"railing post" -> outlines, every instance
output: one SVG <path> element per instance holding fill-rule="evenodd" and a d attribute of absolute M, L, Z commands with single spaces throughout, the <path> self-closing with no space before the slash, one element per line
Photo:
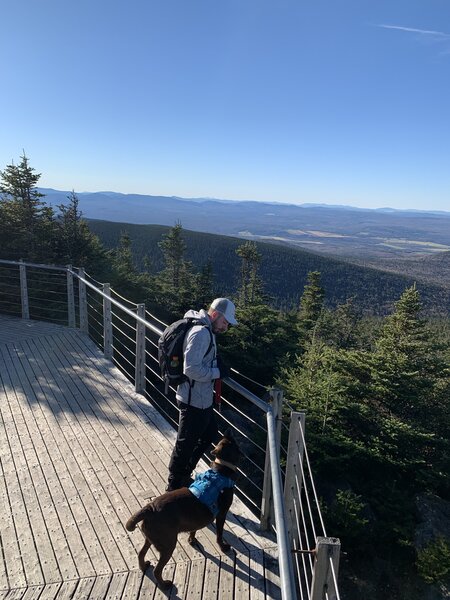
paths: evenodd
<path fill-rule="evenodd" d="M 20 275 L 21 301 L 22 317 L 24 319 L 30 319 L 29 308 L 28 295 L 27 280 L 26 267 L 23 263 L 19 265 Z"/>
<path fill-rule="evenodd" d="M 113 344 L 112 319 L 111 302 L 108 298 L 103 298 L 103 318 L 104 350 L 104 354 L 107 359 L 112 360 L 113 356 Z M 110 285 L 109 283 L 103 283 L 103 291 L 105 295 L 109 297 L 111 296 Z"/>
<path fill-rule="evenodd" d="M 294 505 L 297 497 L 297 513 L 299 515 L 301 499 L 301 492 L 303 483 L 301 466 L 303 463 L 304 447 L 303 442 L 303 436 L 301 436 L 300 429 L 305 433 L 305 412 L 298 412 L 292 411 L 290 421 L 285 481 L 284 492 L 284 497 L 287 521 L 288 533 L 294 549 L 299 549 L 299 535 L 297 525 L 296 513 Z M 298 482 L 298 490 L 297 488 L 296 479 Z"/>
<path fill-rule="evenodd" d="M 76 327 L 75 314 L 74 291 L 73 279 L 72 270 L 72 265 L 67 265 L 67 293 L 68 315 L 68 326 L 74 328 Z"/>
<path fill-rule="evenodd" d="M 80 328 L 84 333 L 88 334 L 89 332 L 88 318 L 87 303 L 87 296 L 85 280 L 85 272 L 84 268 L 79 268 L 78 272 L 79 278 L 79 310 Z"/>
<path fill-rule="evenodd" d="M 145 325 L 138 320 L 136 323 L 136 347 L 135 370 L 135 391 L 142 394 L 145 390 Z M 137 315 L 145 320 L 145 304 L 137 304 Z"/>
<path fill-rule="evenodd" d="M 339 538 L 317 537 L 316 557 L 311 588 L 311 600 L 322 600 L 326 597 L 330 600 L 337 600 L 338 594 L 336 587 L 338 574 L 340 551 L 340 542 Z"/>
<path fill-rule="evenodd" d="M 270 464 L 269 439 L 267 440 L 266 447 L 266 451 L 262 497 L 260 527 L 261 530 L 268 530 L 270 527 L 270 522 L 274 522 L 272 490 L 272 482 Z M 282 412 L 283 394 L 281 390 L 274 388 L 270 390 L 270 396 L 273 414 L 277 424 L 276 429 L 276 438 L 277 448 L 280 449 L 281 439 L 281 426 Z"/>

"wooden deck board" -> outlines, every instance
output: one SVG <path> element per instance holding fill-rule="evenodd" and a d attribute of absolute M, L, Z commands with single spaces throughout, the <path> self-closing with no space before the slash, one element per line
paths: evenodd
<path fill-rule="evenodd" d="M 90 593 L 90 598 L 95 598 L 99 600 L 104 600 L 107 596 L 108 591 L 111 583 L 112 575 L 104 575 L 96 578 L 95 582 Z"/>
<path fill-rule="evenodd" d="M 24 396 L 29 401 L 39 427 L 43 434 L 46 443 L 54 454 L 53 465 L 63 478 L 64 473 L 70 474 L 73 484 L 68 500 L 78 514 L 82 514 L 77 519 L 77 523 L 80 528 L 83 544 L 88 551 L 92 562 L 95 566 L 96 574 L 108 573 L 110 569 L 95 530 L 90 521 L 95 519 L 93 504 L 91 497 L 92 493 L 89 487 L 77 460 L 76 449 L 72 452 L 72 444 L 79 444 L 75 438 L 69 444 L 63 434 L 59 423 L 42 394 L 36 393 L 28 380 L 19 360 L 13 363 L 17 370 L 15 385 L 16 389 L 21 389 Z M 84 494 L 80 494 L 80 490 L 84 490 Z"/>
<path fill-rule="evenodd" d="M 203 597 L 203 586 L 206 564 L 206 559 L 197 559 L 191 561 L 191 566 L 189 579 L 188 583 L 188 587 L 185 596 L 185 600 L 201 600 Z M 158 597 L 158 600 L 163 600 L 162 598 L 160 599 Z M 156 596 L 154 600 L 156 600 Z"/>
<path fill-rule="evenodd" d="M 45 557 L 43 564 L 45 582 L 61 581 L 60 571 L 65 579 L 77 578 L 78 573 L 65 537 L 64 523 L 60 521 L 55 507 L 61 503 L 61 491 L 56 481 L 56 473 L 46 468 L 49 463 L 48 457 L 43 451 L 44 445 L 41 437 L 35 426 L 27 402 L 22 402 L 20 407 L 21 417 L 19 411 L 15 413 L 15 423 L 21 441 L 25 459 L 31 479 L 28 483 L 36 495 L 36 500 L 32 494 L 31 502 L 27 502 L 27 510 L 31 510 L 34 504 L 36 504 L 32 517 L 34 530 L 37 531 L 36 542 L 40 547 L 40 554 Z M 41 463 L 39 459 L 40 454 L 44 459 Z M 44 547 L 48 548 L 46 552 L 42 551 Z M 56 562 L 55 551 L 58 557 Z"/>
<path fill-rule="evenodd" d="M 137 600 L 143 580 L 143 575 L 141 571 L 137 571 L 130 572 L 125 585 L 122 596 L 123 600 Z"/>
<path fill-rule="evenodd" d="M 88 400 L 81 405 L 76 400 L 72 390 L 65 386 L 63 378 L 59 376 L 54 378 L 60 388 L 59 391 L 66 401 L 65 407 L 75 413 L 82 410 L 83 417 L 81 424 L 83 445 L 85 452 L 89 454 L 89 460 L 100 485 L 107 494 L 101 494 L 110 500 L 107 510 L 111 514 L 110 523 L 111 532 L 120 548 L 129 568 L 135 560 L 135 549 L 129 538 L 124 532 L 122 524 L 129 516 L 126 496 L 130 496 L 128 488 L 123 485 L 120 493 L 116 483 L 117 479 L 123 481 L 123 476 L 116 476 L 118 455 L 110 451 L 113 447 L 110 439 L 104 429 L 96 426 L 97 418 Z M 115 572 L 123 570 L 120 564 Z M 38 349 L 34 348 L 36 354 Z M 80 435 L 76 435 L 80 440 Z"/>
<path fill-rule="evenodd" d="M 234 581 L 235 555 L 230 552 L 230 555 L 225 554 L 220 557 L 220 573 L 218 591 L 217 600 L 226 600 L 234 597 Z"/>
<path fill-rule="evenodd" d="M 55 600 L 57 596 L 62 584 L 59 582 L 60 583 L 51 584 L 47 584 L 44 588 L 41 595 L 39 596 L 39 600 Z"/>
<path fill-rule="evenodd" d="M 266 587 L 266 595 L 275 600 L 281 600 L 281 591 L 279 585 L 279 569 L 277 557 L 273 549 L 266 548 L 264 552 L 264 572 Z"/>
<path fill-rule="evenodd" d="M 94 384 L 100 399 L 110 403 L 117 424 L 121 425 L 116 441 L 125 445 L 122 450 L 129 464 L 133 459 L 133 463 L 138 465 L 128 482 L 132 483 L 135 479 L 140 483 L 146 481 L 146 491 L 152 485 L 154 496 L 164 492 L 167 477 L 162 477 L 161 473 L 167 472 L 167 466 L 175 438 L 173 430 L 171 430 L 172 441 L 170 442 L 163 436 L 154 435 L 150 444 L 148 433 L 148 426 L 141 415 L 124 411 L 122 403 L 117 402 L 117 391 L 112 388 L 115 394 L 108 394 L 106 390 L 115 384 L 111 377 L 105 378 L 103 382 L 97 373 L 98 380 Z M 179 542 L 174 553 L 174 557 L 184 561 L 190 558 L 200 558 L 202 554 L 193 557 L 197 550 L 187 544 L 187 535 L 179 536 Z M 209 552 L 220 554 L 215 541 L 215 534 L 211 527 L 200 532 L 203 543 Z M 123 395 L 118 395 L 121 401 L 133 402 L 134 398 L 129 399 L 130 393 L 129 382 L 125 381 L 126 386 Z M 133 512 L 145 503 L 140 498 L 129 512 Z M 84 361 L 85 353 L 80 354 L 75 353 L 77 359 Z M 166 462 L 162 461 L 160 457 L 166 451 Z M 89 364 L 80 363 L 85 371 Z M 98 359 L 102 362 L 108 362 L 100 355 Z M 141 397 L 133 392 L 131 393 L 142 402 Z M 130 448 L 134 449 L 134 459 L 131 453 Z M 153 476 L 153 480 L 149 478 L 150 472 Z M 98 350 L 94 346 L 93 353 Z M 142 488 L 138 495 L 142 496 Z M 144 407 L 148 407 L 148 403 L 145 403 Z M 132 429 L 128 426 L 132 424 Z"/>
<path fill-rule="evenodd" d="M 164 571 L 165 578 L 174 578 L 174 587 L 167 592 L 156 587 L 151 571 L 144 577 L 137 567 L 137 554 L 143 542 L 141 532 L 128 533 L 123 526 L 130 514 L 145 503 L 144 498 L 164 492 L 167 475 L 167 467 L 175 438 L 174 430 L 142 395 L 137 394 L 121 372 L 107 360 L 89 339 L 78 331 L 61 326 L 0 315 L 0 512 L 0 600 L 79 600 L 83 599 L 108 600 L 186 600 L 204 599 L 271 600 L 280 597 L 274 536 L 261 536 L 252 513 L 236 497 L 225 528 L 225 536 L 234 548 L 232 554 L 223 554 L 216 544 L 214 526 L 198 531 L 199 549 L 192 548 L 187 541 L 187 535 L 181 534 L 174 555 Z M 153 565 L 157 560 L 152 548 L 147 555 Z"/>
<path fill-rule="evenodd" d="M 250 563 L 250 559 L 248 554 L 238 553 L 235 558 L 234 591 L 234 596 L 235 600 L 250 600 L 250 579 L 249 575 Z"/>
<path fill-rule="evenodd" d="M 265 592 L 264 571 L 263 562 L 264 555 L 262 550 L 255 550 L 249 553 L 249 573 L 251 592 L 251 600 L 262 600 L 266 599 Z"/>
<path fill-rule="evenodd" d="M 172 428 L 167 429 L 167 422 L 156 412 L 152 408 L 141 396 L 132 392 L 133 397 L 130 393 L 130 386 L 124 375 L 120 372 L 116 377 L 112 377 L 111 369 L 118 371 L 110 362 L 105 360 L 98 349 L 90 342 L 90 350 L 102 366 L 100 370 L 105 374 L 105 384 L 117 386 L 124 392 L 120 395 L 136 416 L 137 420 L 135 431 L 140 432 L 146 423 L 142 418 L 142 412 L 148 420 L 148 423 L 161 427 L 165 434 L 159 437 L 156 452 L 154 445 L 146 449 L 157 473 L 167 472 L 167 465 L 169 461 L 175 438 L 175 434 Z M 209 527 L 199 532 L 198 538 L 205 551 L 215 555 L 220 555 L 215 539 L 215 527 Z M 255 520 L 254 517 L 244 505 L 240 503 L 238 516 Z M 164 477 L 161 484 L 158 479 L 159 488 L 156 493 L 163 493 L 166 482 L 166 477 Z M 141 446 L 148 441 L 143 436 L 134 439 Z M 192 554 L 192 549 L 187 545 L 187 552 Z M 207 464 L 202 461 L 203 468 L 207 468 Z M 152 458 L 152 454 L 158 454 L 157 458 Z M 85 337 L 80 341 L 85 343 Z M 138 406 L 140 412 L 135 412 Z M 179 540 L 184 543 L 183 537 Z M 158 458 L 160 454 L 163 461 Z M 194 559 L 202 556 L 200 554 Z M 228 529 L 226 524 L 225 531 Z"/>
<path fill-rule="evenodd" d="M 99 382 L 93 384 L 98 395 L 95 399 L 92 394 L 85 390 L 82 397 L 83 412 L 87 420 L 82 429 L 93 428 L 88 444 L 97 444 L 98 453 L 102 461 L 106 461 L 105 468 L 110 475 L 116 471 L 120 482 L 127 481 L 127 486 L 121 486 L 121 490 L 127 495 L 126 499 L 117 495 L 117 505 L 121 522 L 125 522 L 132 513 L 144 503 L 135 496 L 143 491 L 142 480 L 148 487 L 151 483 L 150 475 L 155 473 L 155 466 L 149 461 L 148 456 L 153 450 L 149 444 L 146 452 L 140 447 L 136 450 L 137 444 L 128 430 L 142 425 L 137 419 L 135 424 L 124 416 L 120 420 L 115 414 L 112 419 L 106 412 L 102 405 L 110 399 L 107 394 L 98 392 Z M 161 480 L 160 490 L 155 489 L 155 496 L 161 492 L 163 480 Z M 102 452 L 101 443 L 102 438 L 106 446 Z M 132 489 L 133 494 L 127 493 L 129 485 Z M 129 469 L 132 463 L 137 464 L 135 468 Z M 130 541 L 128 537 L 123 542 L 127 545 Z M 102 473 L 102 468 L 98 465 L 98 473 Z M 67 390 L 63 389 L 65 395 L 69 395 Z M 182 559 L 189 558 L 185 553 Z M 85 367 L 83 373 L 89 373 Z M 137 459 L 131 452 L 137 453 Z M 124 532 L 122 524 L 119 529 Z M 142 544 L 139 538 L 138 546 Z M 84 365 L 76 365 L 80 368 Z M 131 560 L 135 561 L 135 555 Z"/>
<path fill-rule="evenodd" d="M 44 582 L 38 554 L 34 541 L 26 505 L 27 495 L 25 489 L 25 497 L 21 485 L 21 480 L 24 476 L 24 470 L 22 452 L 22 448 L 13 417 L 15 406 L 15 395 L 9 382 L 4 364 L 2 370 L 6 381 L 3 388 L 6 392 L 2 402 L 2 411 L 5 424 L 5 437 L 2 441 L 1 455 L 5 480 L 8 492 L 10 511 L 12 521 L 5 515 L 9 526 L 6 530 L 4 540 L 7 544 L 5 548 L 5 558 L 11 587 L 21 587 L 25 585 L 38 585 Z M 19 553 L 16 557 L 12 556 L 14 564 L 8 563 L 11 559 L 10 548 L 16 548 L 17 543 L 19 548 Z"/>
<path fill-rule="evenodd" d="M 169 579 L 172 578 L 173 582 L 173 586 L 170 591 L 170 595 L 167 597 L 171 600 L 176 600 L 180 598 L 184 599 L 187 591 L 188 586 L 191 563 L 187 561 L 182 562 L 177 562 L 175 566 L 175 571 L 174 575 L 169 577 Z M 144 596 L 141 596 L 142 600 L 146 600 Z M 165 575 L 163 572 L 163 578 Z"/>
<path fill-rule="evenodd" d="M 72 596 L 70 596 L 71 600 L 88 600 L 94 597 L 91 593 L 93 589 L 95 582 L 95 576 L 90 578 L 80 579 Z"/>
<path fill-rule="evenodd" d="M 203 589 L 203 598 L 207 599 L 216 599 L 219 582 L 220 574 L 220 558 L 212 558 L 207 560 L 205 568 L 204 576 Z"/>
<path fill-rule="evenodd" d="M 22 596 L 22 600 L 37 600 L 39 599 L 44 588 L 44 586 L 37 586 L 33 587 L 29 587 L 26 591 L 24 595 Z"/>
<path fill-rule="evenodd" d="M 121 600 L 128 576 L 127 572 L 122 573 L 117 573 L 112 576 L 110 584 L 107 595 L 107 600 Z"/>

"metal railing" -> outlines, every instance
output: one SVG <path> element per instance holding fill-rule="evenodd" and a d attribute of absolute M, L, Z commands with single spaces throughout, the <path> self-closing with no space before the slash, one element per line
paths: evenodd
<path fill-rule="evenodd" d="M 240 480 L 236 493 L 259 518 L 262 529 L 273 529 L 277 537 L 282 598 L 288 600 L 298 598 L 339 600 L 337 581 L 340 546 L 339 539 L 327 537 L 305 442 L 305 413 L 291 411 L 287 418 L 283 419 L 283 393 L 277 389 L 267 389 L 232 368 L 232 373 L 265 391 L 262 399 L 231 377 L 225 379 L 227 394 L 222 394 L 220 405 L 215 409 L 220 431 L 232 427 L 245 454 L 239 466 Z M 0 260 L 0 312 L 22 317 L 53 321 L 73 327 L 77 326 L 93 340 L 134 385 L 136 391 L 142 394 L 176 427 L 178 423 L 178 409 L 173 388 L 165 395 L 157 355 L 157 341 L 166 324 L 147 311 L 144 304 L 136 304 L 119 295 L 106 283 L 100 283 L 78 268 Z"/>

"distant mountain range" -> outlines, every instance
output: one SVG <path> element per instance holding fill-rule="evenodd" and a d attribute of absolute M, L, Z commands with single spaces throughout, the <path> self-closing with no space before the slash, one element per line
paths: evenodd
<path fill-rule="evenodd" d="M 86 218 L 138 224 L 155 224 L 172 226 L 178 221 L 187 229 L 306 248 L 318 252 L 355 258 L 362 260 L 395 259 L 399 257 L 428 255 L 450 250 L 450 212 L 432 212 L 411 210 L 377 209 L 364 209 L 342 206 L 304 204 L 300 205 L 251 201 L 238 201 L 201 198 L 186 198 L 102 192 L 90 193 L 77 193 L 82 211 Z M 47 203 L 55 206 L 68 203 L 69 191 L 40 188 Z"/>

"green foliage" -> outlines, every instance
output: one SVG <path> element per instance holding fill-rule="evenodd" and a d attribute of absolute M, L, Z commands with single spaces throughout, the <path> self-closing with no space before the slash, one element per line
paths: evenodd
<path fill-rule="evenodd" d="M 322 315 L 324 306 L 324 291 L 320 283 L 320 273 L 316 271 L 308 273 L 307 283 L 300 300 L 300 305 L 298 315 L 298 322 L 297 326 L 299 334 L 299 344 L 300 350 L 315 337 L 319 326 L 319 320 Z"/>
<path fill-rule="evenodd" d="M 346 545 L 357 543 L 361 543 L 361 538 L 364 534 L 369 521 L 364 515 L 364 511 L 366 504 L 362 501 L 361 496 L 356 494 L 350 490 L 338 490 L 335 499 L 327 513 L 329 524 L 333 529 L 333 535 L 340 538 L 342 542 Z"/>
<path fill-rule="evenodd" d="M 236 249 L 236 253 L 241 259 L 241 273 L 240 286 L 238 292 L 238 304 L 242 307 L 259 303 L 263 300 L 263 286 L 262 281 L 258 274 L 259 267 L 262 257 L 254 242 L 247 241 Z"/>
<path fill-rule="evenodd" d="M 169 319 L 177 318 L 188 309 L 195 305 L 205 306 L 205 304 L 211 302 L 211 297 L 213 274 L 211 261 L 206 262 L 200 273 L 195 273 L 191 262 L 185 259 L 186 246 L 183 235 L 184 234 L 181 224 L 177 223 L 174 227 L 169 230 L 158 245 L 163 254 L 164 266 L 163 270 L 158 273 L 154 279 L 157 301 L 166 308 L 166 314 Z"/>
<path fill-rule="evenodd" d="M 348 298 L 353 298 L 354 308 L 366 315 L 385 315 L 392 311 L 393 302 L 399 298 L 405 288 L 413 285 L 413 277 L 391 273 L 378 269 L 365 267 L 300 249 L 277 244 L 254 242 L 262 258 L 257 272 L 264 283 L 264 293 L 272 299 L 271 304 L 283 310 L 298 308 L 299 298 L 307 281 L 308 272 L 320 271 L 321 284 L 325 293 L 325 306 L 332 309 L 339 304 L 345 304 Z M 243 239 L 186 230 L 182 230 L 186 248 L 185 257 L 199 270 L 209 259 L 214 267 L 216 296 L 237 295 L 241 280 L 241 260 L 236 251 Z M 156 272 L 164 267 L 163 256 L 158 244 L 170 228 L 165 226 L 126 224 L 133 242 L 133 253 L 137 267 L 142 269 L 144 256 L 150 256 Z M 421 299 L 428 313 L 434 312 L 446 316 L 446 308 L 450 301 L 450 291 L 429 282 L 420 282 Z M 124 224 L 92 220 L 88 222 L 92 232 L 97 234 L 108 249 L 116 247 Z M 366 333 L 371 334 L 368 327 Z"/>
<path fill-rule="evenodd" d="M 238 308 L 237 313 L 238 327 L 231 328 L 226 336 L 220 337 L 219 343 L 230 364 L 255 379 L 262 384 L 267 385 L 272 384 L 277 363 L 284 357 L 289 349 L 289 342 L 293 343 L 292 332 L 289 321 L 281 312 L 264 304 L 258 304 L 242 308 Z"/>
<path fill-rule="evenodd" d="M 276 377 L 292 406 L 307 411 L 308 448 L 317 480 L 339 490 L 328 508 L 331 525 L 355 553 L 362 549 L 363 537 L 370 536 L 365 551 L 383 551 L 384 545 L 395 548 L 412 542 L 414 523 L 414 496 L 427 490 L 444 498 L 450 498 L 450 327 L 448 318 L 424 320 L 421 308 L 423 298 L 411 281 L 346 265 L 285 248 L 183 231 L 180 223 L 172 228 L 128 225 L 125 233 L 121 224 L 91 223 L 110 248 L 106 253 L 96 236 L 89 231 L 79 211 L 77 196 L 71 193 L 68 206 L 60 206 L 58 216 L 46 206 L 43 196 L 36 191 L 37 176 L 24 155 L 19 166 L 9 165 L 0 175 L 0 230 L 3 257 L 86 266 L 95 278 L 110 282 L 115 291 L 136 302 L 145 302 L 148 309 L 166 322 L 180 317 L 186 309 L 205 307 L 215 295 L 238 295 L 238 326 L 217 340 L 231 365 L 268 387 Z M 427 581 L 436 581 L 447 574 L 448 547 L 439 542 L 420 553 L 417 567 Z M 267 287 L 295 309 L 282 311 L 266 303 L 261 274 Z M 378 304 L 386 312 L 393 298 L 399 298 L 390 315 L 384 318 L 367 317 L 363 309 Z M 347 300 L 345 293 L 356 291 L 354 300 Z M 196 256 L 197 272 L 188 259 Z M 305 287 L 297 310 L 299 290 Z"/>
<path fill-rule="evenodd" d="M 437 343 L 419 316 L 420 300 L 416 287 L 407 288 L 396 305 L 393 314 L 385 319 L 376 339 L 366 350 L 356 340 L 350 344 L 345 336 L 341 342 L 341 317 L 336 310 L 332 316 L 328 315 L 325 326 L 318 320 L 312 336 L 297 357 L 295 365 L 286 366 L 280 371 L 279 384 L 284 386 L 289 400 L 297 409 L 307 410 L 309 447 L 317 474 L 326 481 L 344 482 L 374 513 L 373 534 L 377 544 L 402 542 L 412 536 L 412 510 L 404 510 L 407 505 L 412 505 L 415 494 L 428 490 L 447 497 L 449 493 L 449 366 L 445 359 L 445 344 Z M 353 540 L 354 547 L 358 547 L 358 540 Z"/>
<path fill-rule="evenodd" d="M 338 304 L 335 310 L 323 310 L 321 314 L 319 334 L 331 346 L 338 348 L 346 349 L 357 348 L 360 337 L 360 330 L 359 313 L 355 307 L 353 299 L 349 299 L 344 303 Z"/>
<path fill-rule="evenodd" d="M 322 311 L 324 299 L 324 290 L 320 283 L 321 274 L 317 271 L 308 272 L 307 283 L 300 301 L 299 316 L 299 320 L 303 322 L 310 329 L 312 329 L 316 323 Z"/>
<path fill-rule="evenodd" d="M 68 264 L 83 266 L 95 275 L 106 269 L 106 255 L 97 237 L 91 233 L 78 208 L 78 198 L 74 192 L 68 197 L 69 203 L 58 207 L 60 213 L 55 215 L 53 209 L 46 205 L 44 195 L 38 191 L 36 187 L 40 177 L 30 165 L 24 153 L 18 165 L 12 164 L 7 166 L 4 171 L 0 171 L 0 234 L 2 238 L 2 257 L 12 260 L 22 259 L 34 262 Z"/>
<path fill-rule="evenodd" d="M 42 201 L 43 195 L 36 188 L 40 177 L 30 165 L 27 157 L 23 154 L 20 163 L 7 165 L 4 171 L 0 171 L 0 229 L 3 251 L 7 250 L 9 258 L 15 260 L 20 259 L 52 261 L 55 255 L 56 224 L 54 218 L 53 210 Z"/>
<path fill-rule="evenodd" d="M 420 576 L 428 583 L 444 583 L 450 573 L 450 543 L 442 537 L 437 538 L 422 550 L 418 552 L 416 564 Z"/>
<path fill-rule="evenodd" d="M 86 270 L 90 272 L 94 271 L 98 272 L 101 268 L 106 269 L 106 263 L 107 259 L 106 254 L 97 236 L 90 232 L 87 224 L 78 208 L 79 202 L 77 195 L 73 192 L 68 196 L 69 204 L 57 206 L 60 212 L 57 220 L 59 244 L 58 255 L 60 262 L 77 266 L 83 266 Z"/>
<path fill-rule="evenodd" d="M 200 272 L 197 276 L 196 305 L 203 308 L 207 308 L 210 303 L 213 296 L 214 272 L 211 260 L 208 260 L 206 264 L 201 268 Z"/>

